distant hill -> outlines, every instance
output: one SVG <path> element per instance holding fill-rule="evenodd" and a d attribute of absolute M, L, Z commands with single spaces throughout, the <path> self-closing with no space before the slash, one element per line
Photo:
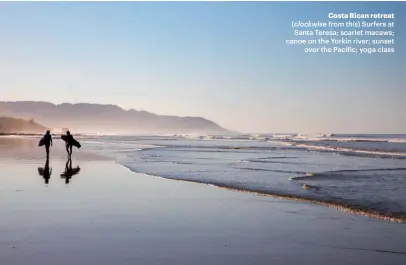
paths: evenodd
<path fill-rule="evenodd" d="M 54 129 L 69 128 L 71 131 L 93 133 L 97 132 L 112 133 L 174 133 L 178 134 L 183 133 L 227 133 L 228 131 L 212 121 L 199 117 L 185 117 L 158 115 L 144 111 L 130 110 L 126 110 L 114 105 L 105 105 L 84 103 L 74 104 L 65 103 L 58 105 L 46 102 L 20 101 L 16 102 L 0 102 L 0 115 L 9 116 L 26 119 L 34 119 L 40 123 Z"/>
<path fill-rule="evenodd" d="M 44 133 L 47 129 L 47 128 L 41 125 L 40 125 L 33 121 L 30 121 L 8 117 L 0 117 L 0 133 L 32 133 Z"/>

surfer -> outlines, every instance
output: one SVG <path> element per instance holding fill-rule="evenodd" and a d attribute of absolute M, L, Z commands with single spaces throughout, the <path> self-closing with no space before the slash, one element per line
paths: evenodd
<path fill-rule="evenodd" d="M 81 148 L 81 144 L 76 140 L 73 137 L 70 133 L 70 131 L 66 131 L 66 135 L 62 135 L 61 138 L 61 139 L 65 141 L 66 150 L 68 154 L 68 158 L 70 158 L 72 154 L 72 147 L 74 146 L 78 148 Z"/>
<path fill-rule="evenodd" d="M 51 145 L 52 147 L 52 137 L 49 130 L 47 130 L 46 135 L 45 133 L 43 140 L 44 138 L 44 143 L 46 151 L 46 157 L 49 158 L 49 149 Z"/>
<path fill-rule="evenodd" d="M 67 131 L 66 134 L 66 145 L 65 143 L 67 154 L 68 152 L 68 156 L 71 157 L 72 151 L 73 142 L 74 138 L 73 137 L 70 133 L 70 131 Z"/>

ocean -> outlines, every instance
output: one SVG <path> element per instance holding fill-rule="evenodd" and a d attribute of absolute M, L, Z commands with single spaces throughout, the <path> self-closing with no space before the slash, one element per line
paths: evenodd
<path fill-rule="evenodd" d="M 246 134 L 233 136 L 211 135 L 124 136 L 83 136 L 80 141 L 85 149 L 114 158 L 116 162 L 135 172 L 163 178 L 207 184 L 225 188 L 322 204 L 344 210 L 383 219 L 406 222 L 406 135 L 393 134 L 389 135 L 355 134 L 270 134 L 256 135 Z"/>

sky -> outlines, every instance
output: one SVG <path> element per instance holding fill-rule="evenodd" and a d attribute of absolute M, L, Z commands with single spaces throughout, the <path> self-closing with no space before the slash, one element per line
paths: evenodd
<path fill-rule="evenodd" d="M 406 59 L 406 3 L 398 2 L 233 2 L 82 2 L 43 2 L 39 3 L 3 2 L 0 6 L 0 101 L 30 100 L 51 102 L 56 104 L 85 102 L 117 105 L 125 109 L 145 110 L 159 114 L 183 116 L 201 116 L 211 120 L 228 129 L 244 132 L 265 132 L 406 133 L 406 73 L 404 63 Z M 326 20 L 329 12 L 336 13 L 395 13 L 395 53 L 366 55 L 330 53 L 304 53 L 301 46 L 285 45 L 285 39 L 294 39 L 291 21 Z"/>

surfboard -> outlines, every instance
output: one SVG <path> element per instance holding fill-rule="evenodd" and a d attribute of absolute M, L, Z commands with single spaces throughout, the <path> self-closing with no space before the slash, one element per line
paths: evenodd
<path fill-rule="evenodd" d="M 71 141 L 72 146 L 74 146 L 78 148 L 81 148 L 81 145 L 77 140 L 73 139 Z M 66 135 L 62 135 L 61 138 L 63 140 L 66 142 L 68 141 L 67 138 L 67 136 Z"/>
<path fill-rule="evenodd" d="M 44 168 L 40 167 L 38 167 L 38 171 L 39 175 L 44 176 Z"/>
<path fill-rule="evenodd" d="M 60 177 L 62 178 L 69 177 L 69 178 L 75 175 L 79 174 L 80 170 L 81 170 L 79 166 L 75 167 L 77 168 L 72 168 L 70 171 L 66 172 L 66 171 L 61 174 Z"/>
<path fill-rule="evenodd" d="M 38 146 L 44 146 L 46 141 L 45 138 L 45 136 L 43 136 L 39 142 Z"/>

